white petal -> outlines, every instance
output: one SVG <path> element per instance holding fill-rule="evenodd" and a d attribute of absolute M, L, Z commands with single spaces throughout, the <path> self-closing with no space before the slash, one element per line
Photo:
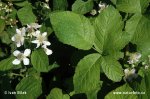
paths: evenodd
<path fill-rule="evenodd" d="M 18 42 L 16 43 L 17 47 L 20 47 L 22 45 L 20 44 L 22 43 Z"/>
<path fill-rule="evenodd" d="M 25 27 L 24 26 L 21 30 L 22 35 L 24 36 L 26 31 Z"/>
<path fill-rule="evenodd" d="M 45 45 L 49 45 L 47 46 L 51 45 L 51 43 L 47 41 L 43 41 L 44 46 Z"/>
<path fill-rule="evenodd" d="M 26 49 L 24 52 L 24 56 L 29 56 L 31 52 L 31 50 L 30 49 Z"/>
<path fill-rule="evenodd" d="M 39 43 L 39 40 L 34 40 L 30 42 L 37 44 Z"/>
<path fill-rule="evenodd" d="M 20 41 L 23 42 L 24 42 L 24 38 L 25 37 L 21 36 Z"/>
<path fill-rule="evenodd" d="M 42 49 L 43 47 L 44 49 L 48 47 L 46 45 L 42 45 Z"/>
<path fill-rule="evenodd" d="M 129 69 L 125 69 L 124 72 L 126 74 L 130 73 L 129 72 Z"/>
<path fill-rule="evenodd" d="M 51 55 L 52 54 L 52 50 L 51 50 L 47 48 L 44 49 L 44 50 L 47 55 Z"/>
<path fill-rule="evenodd" d="M 35 35 L 37 38 L 40 34 L 40 31 L 38 29 L 35 33 Z"/>
<path fill-rule="evenodd" d="M 12 62 L 15 66 L 16 65 L 20 64 L 21 61 L 17 59 L 16 59 Z"/>
<path fill-rule="evenodd" d="M 130 72 L 133 74 L 134 74 L 136 70 L 133 68 L 133 70 L 132 68 Z"/>
<path fill-rule="evenodd" d="M 21 34 L 21 31 L 18 29 L 16 29 L 16 33 L 19 34 Z"/>
<path fill-rule="evenodd" d="M 14 36 L 10 39 L 13 41 L 15 41 L 15 36 Z"/>
<path fill-rule="evenodd" d="M 37 44 L 36 48 L 40 47 L 40 43 L 37 43 Z"/>
<path fill-rule="evenodd" d="M 42 36 L 46 37 L 47 33 L 48 32 L 44 32 L 43 34 L 42 32 Z"/>
<path fill-rule="evenodd" d="M 29 65 L 29 59 L 28 58 L 24 58 L 23 61 L 24 65 Z"/>
<path fill-rule="evenodd" d="M 47 55 L 51 55 L 53 53 L 52 50 L 48 49 L 45 50 L 45 51 Z"/>
<path fill-rule="evenodd" d="M 37 25 L 36 28 L 39 28 L 43 25 Z"/>
<path fill-rule="evenodd" d="M 36 33 L 34 32 L 31 33 L 31 34 L 36 37 Z"/>
<path fill-rule="evenodd" d="M 17 50 L 13 52 L 14 57 L 15 56 L 18 56 L 21 52 Z"/>

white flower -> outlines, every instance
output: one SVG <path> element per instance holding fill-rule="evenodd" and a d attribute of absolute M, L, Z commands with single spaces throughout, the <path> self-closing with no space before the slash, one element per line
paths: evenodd
<path fill-rule="evenodd" d="M 93 15 L 93 16 L 97 14 L 97 12 L 94 8 L 93 10 L 91 10 L 90 14 Z"/>
<path fill-rule="evenodd" d="M 20 29 L 16 29 L 16 34 L 11 38 L 13 42 L 14 41 L 16 43 L 17 47 L 19 47 L 24 44 L 24 38 L 26 30 L 25 27 L 24 27 Z"/>
<path fill-rule="evenodd" d="M 98 12 L 101 13 L 102 9 L 103 10 L 107 7 L 109 7 L 104 3 L 100 2 L 98 5 L 100 9 Z"/>
<path fill-rule="evenodd" d="M 48 46 L 52 44 L 48 41 L 47 42 L 47 38 L 46 35 L 47 37 L 47 32 L 45 32 L 41 34 L 40 31 L 36 31 L 36 36 L 35 34 L 36 40 L 35 40 L 31 42 L 37 44 L 37 48 L 36 46 L 37 49 L 40 45 L 43 45 Z"/>
<path fill-rule="evenodd" d="M 125 75 L 125 79 L 129 80 L 130 81 L 135 78 L 137 77 L 136 70 L 134 68 L 130 70 L 130 68 L 129 70 L 128 68 L 124 70 Z"/>
<path fill-rule="evenodd" d="M 48 3 L 49 1 L 50 0 L 46 0 L 44 1 Z"/>
<path fill-rule="evenodd" d="M 147 65 L 145 65 L 144 68 L 147 69 L 150 67 Z"/>
<path fill-rule="evenodd" d="M 36 30 L 42 26 L 37 23 L 32 23 L 28 25 L 27 23 L 27 29 L 36 29 Z"/>
<path fill-rule="evenodd" d="M 129 58 L 129 59 L 128 63 L 131 64 L 137 63 L 141 57 L 141 54 L 139 53 L 132 53 Z"/>
<path fill-rule="evenodd" d="M 15 59 L 12 63 L 15 65 L 17 65 L 21 63 L 22 60 L 24 65 L 29 65 L 29 59 L 27 57 L 30 55 L 31 51 L 30 49 L 26 49 L 23 54 L 22 52 L 21 54 L 21 52 L 17 50 L 13 52 L 13 55 L 17 57 L 17 59 Z"/>
<path fill-rule="evenodd" d="M 43 3 L 43 6 L 48 9 L 50 9 L 49 5 L 45 3 Z"/>
<path fill-rule="evenodd" d="M 45 49 L 44 50 L 47 55 L 51 55 L 52 54 L 52 50 L 48 49 L 46 45 L 44 45 L 41 47 Z"/>
<path fill-rule="evenodd" d="M 37 23 L 31 23 L 29 26 L 27 23 L 27 27 L 28 35 L 26 36 L 31 36 L 29 37 L 33 38 L 31 37 L 36 35 L 36 31 L 34 31 L 41 27 L 42 26 Z"/>

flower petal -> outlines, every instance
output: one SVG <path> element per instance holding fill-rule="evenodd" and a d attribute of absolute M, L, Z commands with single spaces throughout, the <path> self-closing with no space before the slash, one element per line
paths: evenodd
<path fill-rule="evenodd" d="M 17 50 L 13 52 L 14 57 L 15 56 L 18 56 L 21 52 Z"/>
<path fill-rule="evenodd" d="M 10 39 L 13 41 L 15 41 L 15 36 L 14 36 Z"/>
<path fill-rule="evenodd" d="M 24 56 L 29 56 L 31 52 L 31 50 L 30 49 L 26 49 L 24 52 Z"/>
<path fill-rule="evenodd" d="M 16 43 L 17 47 L 20 47 L 22 45 L 20 44 L 22 43 L 18 42 Z"/>
<path fill-rule="evenodd" d="M 21 31 L 18 29 L 16 29 L 16 33 L 21 35 Z"/>
<path fill-rule="evenodd" d="M 124 69 L 124 73 L 127 74 L 129 73 L 129 69 Z"/>
<path fill-rule="evenodd" d="M 27 28 L 31 28 L 32 27 L 28 24 L 27 23 Z"/>
<path fill-rule="evenodd" d="M 39 40 L 34 40 L 30 42 L 37 44 L 39 43 Z"/>
<path fill-rule="evenodd" d="M 39 44 L 38 42 L 36 47 L 37 49 L 40 45 L 40 42 Z"/>
<path fill-rule="evenodd" d="M 47 48 L 46 47 L 45 52 L 47 55 L 51 55 L 52 54 L 52 50 L 51 50 Z"/>
<path fill-rule="evenodd" d="M 52 50 L 48 49 L 45 44 L 44 46 L 43 44 L 42 48 L 44 48 L 44 50 L 47 55 L 51 55 L 52 54 Z"/>
<path fill-rule="evenodd" d="M 24 26 L 21 30 L 22 35 L 25 36 L 25 35 L 26 30 Z"/>
<path fill-rule="evenodd" d="M 134 74 L 136 70 L 133 68 L 133 70 L 132 68 L 130 72 L 133 74 Z"/>
<path fill-rule="evenodd" d="M 21 64 L 20 63 L 21 61 L 19 59 L 15 59 L 12 63 L 15 65 Z"/>
<path fill-rule="evenodd" d="M 23 61 L 24 65 L 29 65 L 29 59 L 28 58 L 24 58 Z"/>
<path fill-rule="evenodd" d="M 48 41 L 43 41 L 43 44 L 48 46 L 52 44 Z"/>
<path fill-rule="evenodd" d="M 36 32 L 35 30 L 35 35 L 37 38 L 40 34 L 40 31 L 38 30 Z"/>
<path fill-rule="evenodd" d="M 47 33 L 48 32 L 44 32 L 43 34 L 42 32 L 42 36 L 46 37 Z"/>

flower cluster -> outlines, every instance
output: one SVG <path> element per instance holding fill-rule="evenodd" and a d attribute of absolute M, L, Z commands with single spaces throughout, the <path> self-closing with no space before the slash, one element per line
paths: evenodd
<path fill-rule="evenodd" d="M 98 5 L 98 11 L 95 9 L 91 10 L 90 14 L 94 16 L 95 15 L 98 13 L 102 13 L 100 12 L 102 11 L 109 6 L 105 4 L 107 3 L 103 3 L 100 1 Z"/>
<path fill-rule="evenodd" d="M 10 14 L 12 13 L 13 9 L 13 4 L 10 2 L 7 3 L 7 4 L 0 2 L 0 19 L 5 20 L 6 25 L 10 25 L 12 27 L 15 25 L 17 24 L 15 23 L 19 22 L 15 19 L 10 18 L 9 15 Z"/>
<path fill-rule="evenodd" d="M 7 3 L 9 4 L 3 4 L 1 1 L 0 3 L 0 11 L 2 11 L 2 10 L 7 13 L 8 13 L 12 12 L 12 8 L 13 4 L 10 2 Z"/>
<path fill-rule="evenodd" d="M 141 59 L 141 54 L 136 52 L 137 53 L 131 53 L 129 56 L 128 64 L 129 63 L 130 64 L 134 67 L 137 62 L 138 64 L 140 57 Z"/>
<path fill-rule="evenodd" d="M 41 46 L 44 50 L 47 55 L 51 55 L 52 54 L 52 50 L 48 49 L 48 46 L 52 45 L 51 44 L 47 39 L 47 32 L 41 33 L 39 30 L 39 28 L 42 26 L 36 23 L 30 23 L 32 24 L 27 24 L 27 27 L 23 27 L 19 29 L 16 29 L 16 34 L 11 38 L 13 42 L 14 41 L 17 47 L 20 47 L 24 45 L 25 40 L 26 38 L 28 42 L 31 43 L 36 44 L 36 48 L 39 48 Z M 13 53 L 15 57 L 16 55 L 17 59 L 16 59 L 12 62 L 15 66 L 16 65 L 20 64 L 21 61 L 23 61 L 24 65 L 29 65 L 29 59 L 27 58 L 26 57 L 30 55 L 31 51 L 30 49 L 26 49 L 23 54 L 22 52 L 21 52 L 17 50 Z"/>
<path fill-rule="evenodd" d="M 124 75 L 125 80 L 129 81 L 133 81 L 131 80 L 137 78 L 138 74 L 137 76 L 135 68 L 129 69 L 130 68 L 126 68 L 125 70 L 124 68 L 124 72 L 125 76 Z"/>

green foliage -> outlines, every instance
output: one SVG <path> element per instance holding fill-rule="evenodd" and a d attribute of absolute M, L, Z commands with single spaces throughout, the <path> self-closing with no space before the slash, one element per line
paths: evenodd
<path fill-rule="evenodd" d="M 123 36 L 126 33 L 122 32 L 123 24 L 123 22 L 121 16 L 118 11 L 114 8 L 110 6 L 106 9 L 100 14 L 98 16 L 95 20 L 94 24 L 96 32 L 95 35 L 96 35 L 95 42 L 95 46 L 97 51 L 106 55 L 113 54 L 114 51 L 118 51 L 125 46 L 125 40 Z M 115 26 L 114 24 L 115 22 Z"/>
<path fill-rule="evenodd" d="M 98 54 L 94 53 L 96 54 L 91 54 L 85 57 L 81 60 L 80 61 L 77 66 L 76 69 L 75 74 L 73 79 L 74 83 L 74 89 L 76 93 L 85 93 L 89 94 L 93 91 L 96 93 L 98 93 L 96 92 L 99 90 L 96 89 L 100 89 L 97 87 L 100 87 L 101 83 L 100 85 L 100 65 L 99 60 L 101 56 L 102 55 Z M 96 91 L 93 90 L 96 90 L 97 90 L 97 91 Z"/>
<path fill-rule="evenodd" d="M 0 34 L 1 36 L 1 32 L 4 30 L 5 26 L 5 21 L 1 19 L 0 20 Z"/>
<path fill-rule="evenodd" d="M 67 0 L 53 0 L 53 10 L 66 10 L 68 6 Z"/>
<path fill-rule="evenodd" d="M 16 96 L 17 99 L 25 99 L 30 98 L 31 99 L 35 99 L 42 93 L 42 89 L 41 82 L 42 84 L 41 80 L 42 81 L 40 77 L 28 76 L 30 77 L 26 77 L 22 79 L 16 87 L 16 91 L 21 93 L 21 91 L 25 93 L 24 95 L 18 94 Z M 34 93 L 35 94 L 32 93 L 33 91 Z"/>
<path fill-rule="evenodd" d="M 64 43 L 75 47 L 79 49 L 87 50 L 91 48 L 92 47 L 95 35 L 94 36 L 94 31 L 93 27 L 90 22 L 87 18 L 81 15 L 73 13 L 74 12 L 65 11 L 64 12 L 60 12 L 52 13 L 50 16 L 51 21 L 53 29 L 54 29 L 56 35 L 60 41 Z"/>
<path fill-rule="evenodd" d="M 33 66 L 37 71 L 42 72 L 48 72 L 49 64 L 48 56 L 47 56 L 43 50 L 44 49 L 38 49 L 40 50 L 33 51 L 31 57 L 31 61 L 33 65 Z"/>
<path fill-rule="evenodd" d="M 122 86 L 117 88 L 106 95 L 105 99 L 127 99 L 125 98 L 132 99 L 138 99 L 138 97 L 134 94 L 130 94 L 127 92 L 133 92 L 132 88 L 129 88 L 131 87 L 127 84 L 125 84 Z M 123 91 L 125 93 L 123 94 L 122 94 Z M 115 94 L 117 95 L 114 95 Z M 120 92 L 121 92 L 121 93 L 120 93 Z"/>
<path fill-rule="evenodd" d="M 6 71 L 12 69 L 13 69 L 14 65 L 13 67 L 12 61 L 14 60 L 14 56 L 13 58 L 12 56 L 8 58 L 1 61 L 0 62 L 0 71 Z"/>
<path fill-rule="evenodd" d="M 36 21 L 36 17 L 33 12 L 32 10 L 32 6 L 31 5 L 27 5 L 27 6 L 22 7 L 24 8 L 19 9 L 17 13 L 18 17 L 22 24 L 23 25 L 24 25 L 28 24 L 33 23 Z"/>
<path fill-rule="evenodd" d="M 93 5 L 93 0 L 84 1 L 82 0 L 76 0 L 72 6 L 72 11 L 80 14 L 86 14 L 86 13 L 91 11 L 93 9 L 94 3 Z"/>
<path fill-rule="evenodd" d="M 63 94 L 61 89 L 57 88 L 53 88 L 55 89 L 52 89 L 50 93 L 47 97 L 46 99 L 70 99 L 69 95 L 65 94 Z"/>
<path fill-rule="evenodd" d="M 150 0 L 33 0 L 1 0 L 0 3 L 0 97 L 3 99 L 75 99 L 150 99 L 150 31 Z"/>
<path fill-rule="evenodd" d="M 123 72 L 122 68 L 120 64 L 121 63 L 119 63 L 111 57 L 107 56 L 106 56 L 102 58 L 101 59 L 101 64 L 103 71 L 109 79 L 114 80 L 112 81 L 119 82 L 121 80 L 123 75 L 124 75 Z"/>
<path fill-rule="evenodd" d="M 142 53 L 142 57 L 145 58 L 150 54 L 150 50 L 149 52 L 150 46 L 149 47 L 150 43 L 150 38 L 149 40 L 150 35 L 149 30 L 150 32 L 150 23 L 149 25 L 150 20 L 144 16 L 140 14 L 136 14 L 133 16 L 127 21 L 126 28 L 125 28 L 128 33 L 130 34 L 130 39 L 132 40 L 130 40 L 132 43 L 137 45 L 137 48 L 138 52 Z"/>
<path fill-rule="evenodd" d="M 113 3 L 115 3 L 117 8 L 121 11 L 128 13 L 143 13 L 146 9 L 148 7 L 148 3 L 150 2 L 149 0 L 112 0 Z"/>

